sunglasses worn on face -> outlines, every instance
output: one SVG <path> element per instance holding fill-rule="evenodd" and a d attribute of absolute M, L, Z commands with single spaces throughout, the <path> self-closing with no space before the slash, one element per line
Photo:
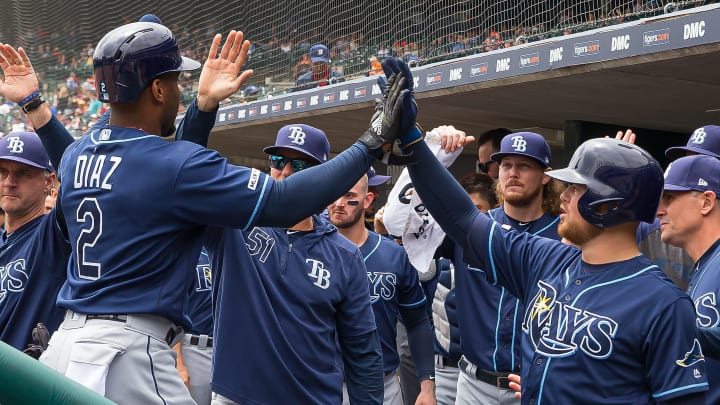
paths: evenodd
<path fill-rule="evenodd" d="M 298 172 L 306 169 L 310 167 L 314 166 L 314 162 L 308 160 L 302 159 L 292 159 L 281 156 L 275 155 L 270 155 L 270 162 L 272 167 L 278 170 L 283 170 L 289 162 L 294 172 Z"/>
<path fill-rule="evenodd" d="M 477 165 L 479 171 L 487 174 L 489 171 L 489 166 L 494 163 L 499 163 L 493 160 L 489 160 L 491 161 L 483 162 L 478 162 Z"/>

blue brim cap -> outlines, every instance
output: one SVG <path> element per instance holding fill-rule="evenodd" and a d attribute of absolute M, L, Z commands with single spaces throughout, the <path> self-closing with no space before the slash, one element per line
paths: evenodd
<path fill-rule="evenodd" d="M 549 145 L 543 136 L 539 134 L 530 132 L 518 132 L 506 135 L 501 141 L 500 151 L 491 155 L 491 159 L 499 163 L 504 158 L 508 156 L 522 156 L 530 158 L 538 162 L 544 168 L 550 167 L 551 153 Z"/>
<path fill-rule="evenodd" d="M 665 172 L 663 189 L 667 191 L 698 191 L 702 192 L 709 191 L 720 193 L 720 160 L 710 156 L 704 155 L 694 155 L 680 158 L 670 163 Z"/>

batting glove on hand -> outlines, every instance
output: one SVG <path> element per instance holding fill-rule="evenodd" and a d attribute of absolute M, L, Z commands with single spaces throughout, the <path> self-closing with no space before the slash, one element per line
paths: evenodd
<path fill-rule="evenodd" d="M 408 132 L 409 128 L 414 127 L 417 110 L 412 90 L 413 86 L 412 74 L 406 64 L 400 59 L 387 59 L 382 64 L 387 77 L 387 83 L 385 87 L 379 79 L 377 84 L 383 89 L 383 99 L 378 101 L 371 121 L 370 128 L 358 139 L 372 150 L 378 149 L 385 145 L 390 145 L 402 135 Z"/>
<path fill-rule="evenodd" d="M 413 144 L 423 139 L 423 132 L 417 129 L 416 125 L 417 109 L 417 105 L 414 95 L 414 82 L 412 74 L 407 64 L 400 58 L 395 59 L 389 58 L 384 61 L 382 65 L 386 75 L 400 72 L 406 79 L 405 89 L 409 92 L 403 96 L 400 120 L 400 133 L 398 138 L 400 147 L 404 148 Z"/>

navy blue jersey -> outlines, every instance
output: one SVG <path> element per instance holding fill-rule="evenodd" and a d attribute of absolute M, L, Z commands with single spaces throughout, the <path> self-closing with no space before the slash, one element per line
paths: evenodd
<path fill-rule="evenodd" d="M 212 276 L 212 272 L 207 252 L 203 249 L 194 270 L 195 279 L 189 293 L 187 310 L 192 326 L 188 333 L 196 335 L 204 335 L 213 336 L 212 283 L 211 285 Z"/>
<path fill-rule="evenodd" d="M 700 258 L 697 263 L 697 271 L 692 278 L 688 289 L 688 293 L 694 302 L 697 316 L 696 322 L 699 329 L 713 329 L 717 331 L 720 326 L 720 303 L 718 299 L 720 295 L 720 276 L 717 271 L 720 267 L 720 242 L 716 242 Z M 706 395 L 706 404 L 720 404 L 720 358 L 707 356 L 705 360 L 710 390 Z M 702 348 L 717 353 L 720 348 Z"/>
<path fill-rule="evenodd" d="M 372 231 L 368 231 L 368 238 L 360 248 L 367 270 L 370 293 L 370 298 L 381 343 L 383 355 L 384 372 L 389 372 L 397 369 L 399 365 L 399 360 L 396 337 L 397 333 L 397 322 L 400 307 L 413 308 L 423 307 L 426 303 L 426 298 L 420 284 L 417 271 L 410 263 L 404 249 L 395 242 Z"/>
<path fill-rule="evenodd" d="M 478 268 L 470 267 L 464 262 L 462 249 L 457 245 L 453 257 L 456 275 L 456 299 L 461 341 L 461 352 L 470 361 L 482 369 L 494 371 L 519 371 L 522 358 L 522 342 L 521 323 L 525 307 L 517 297 L 500 285 L 491 285 L 486 281 L 484 273 Z M 533 221 L 521 223 L 505 214 L 504 207 L 489 210 L 488 215 L 505 230 L 513 229 L 517 231 L 559 240 L 557 229 L 558 217 L 548 213 Z"/>
<path fill-rule="evenodd" d="M 55 299 L 66 277 L 67 262 L 70 254 L 70 245 L 59 228 L 54 210 L 48 214 L 39 216 L 8 235 L 3 233 L 4 241 L 0 249 L 0 340 L 20 350 L 24 349 L 32 342 L 31 333 L 33 327 L 39 322 L 44 323 L 51 332 L 57 330 L 65 311 L 55 305 Z"/>
<path fill-rule="evenodd" d="M 580 251 L 553 240 L 505 230 L 497 223 L 487 223 L 487 219 L 479 215 L 474 217 L 473 232 L 467 232 L 465 258 L 471 265 L 484 268 L 489 282 L 501 284 L 525 303 L 522 326 L 534 351 L 533 363 L 522 369 L 524 402 L 545 403 L 651 403 L 707 390 L 705 363 L 700 355 L 692 303 L 688 296 L 674 286 L 658 268 L 642 255 L 625 261 L 600 265 L 590 265 L 582 261 Z"/>
<path fill-rule="evenodd" d="M 280 228 L 257 227 L 245 232 L 221 228 L 209 230 L 206 246 L 214 273 L 215 319 L 214 349 L 223 355 L 214 357 L 212 385 L 214 391 L 234 401 L 246 404 L 339 404 L 342 400 L 342 381 L 343 377 L 336 339 L 342 344 L 344 337 L 360 336 L 375 330 L 375 323 L 370 303 L 366 269 L 359 251 L 355 245 L 337 232 L 335 227 L 315 215 L 315 230 L 308 232 L 290 232 Z"/>
<path fill-rule="evenodd" d="M 196 263 L 200 253 L 205 224 L 238 227 L 249 226 L 263 206 L 271 179 L 260 171 L 231 165 L 216 152 L 188 142 L 170 142 L 136 129 L 104 126 L 94 128 L 90 133 L 68 147 L 62 159 L 59 172 L 61 176 L 60 201 L 68 226 L 69 238 L 73 248 L 67 272 L 67 280 L 58 297 L 58 304 L 81 313 L 97 314 L 118 313 L 143 313 L 163 316 L 188 329 L 190 325 L 186 312 L 187 292 L 195 279 L 188 270 L 188 263 Z"/>

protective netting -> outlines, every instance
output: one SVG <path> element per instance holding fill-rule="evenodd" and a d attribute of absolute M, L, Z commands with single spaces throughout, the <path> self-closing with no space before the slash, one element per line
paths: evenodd
<path fill-rule="evenodd" d="M 213 34 L 239 28 L 254 43 L 247 67 L 256 70 L 249 84 L 258 88 L 260 97 L 289 90 L 299 76 L 310 67 L 308 48 L 315 43 L 324 43 L 330 51 L 330 67 L 348 77 L 367 75 L 372 68 L 371 57 L 401 56 L 413 64 L 424 64 L 590 29 L 706 4 L 711 1 L 621 0 L 404 0 L 386 2 L 343 0 L 307 1 L 230 1 L 214 2 L 191 0 L 139 1 L 135 0 L 92 2 L 87 0 L 61 1 L 39 0 L 35 1 L 7 0 L 0 14 L 0 41 L 25 48 L 41 76 L 45 95 L 54 102 L 68 98 L 60 107 L 77 115 L 77 107 L 85 108 L 93 88 L 91 83 L 93 47 L 106 32 L 124 23 L 136 21 L 146 13 L 156 14 L 175 34 L 185 55 L 203 61 Z M 189 100 L 195 87 L 198 72 L 180 77 Z M 0 129 L 6 131 L 12 120 L 6 112 L 4 124 Z M 90 118 L 82 112 L 81 125 Z"/>

